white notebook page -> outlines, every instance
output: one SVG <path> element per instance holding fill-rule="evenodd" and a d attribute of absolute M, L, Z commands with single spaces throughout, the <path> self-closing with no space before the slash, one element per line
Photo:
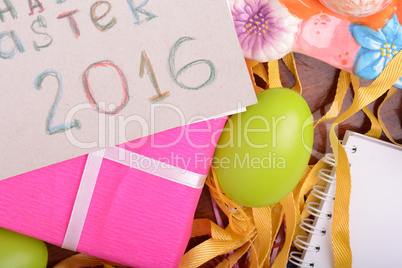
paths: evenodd
<path fill-rule="evenodd" d="M 400 256 L 402 252 L 402 148 L 392 144 L 349 131 L 345 135 L 343 144 L 347 147 L 356 147 L 356 151 L 348 154 L 350 165 L 352 186 L 350 208 L 350 240 L 352 251 L 352 264 L 353 268 L 399 267 L 402 262 Z M 331 220 L 321 219 L 315 219 L 315 227 L 324 228 L 328 231 L 324 236 L 314 235 L 309 237 L 309 244 L 320 245 L 320 252 L 306 252 L 302 255 L 304 260 L 314 262 L 314 268 L 329 268 L 334 266 L 331 236 Z M 322 211 L 333 212 L 333 202 L 322 202 L 320 207 Z M 326 193 L 335 194 L 335 184 L 326 186 Z"/>

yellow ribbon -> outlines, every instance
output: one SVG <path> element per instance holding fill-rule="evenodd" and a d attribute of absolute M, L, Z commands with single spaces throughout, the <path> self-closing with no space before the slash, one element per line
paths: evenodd
<path fill-rule="evenodd" d="M 224 229 L 220 227 L 212 221 L 205 219 L 196 219 L 194 222 L 192 237 L 209 235 L 211 238 L 187 252 L 182 259 L 179 267 L 197 267 L 219 256 L 235 251 L 232 255 L 222 261 L 217 267 L 231 267 L 247 252 L 251 250 L 249 267 L 276 267 L 281 268 L 287 267 L 288 257 L 297 224 L 296 211 L 300 210 L 296 204 L 300 198 L 298 193 L 308 190 L 304 187 L 298 187 L 279 203 L 269 207 L 258 208 L 240 207 L 225 195 L 222 192 L 217 182 L 215 173 L 211 172 L 206 181 L 212 195 L 221 209 L 228 217 L 232 219 L 231 223 Z M 286 235 L 285 242 L 275 260 L 272 266 L 270 266 L 270 257 L 275 240 L 278 235 L 280 228 L 286 221 Z M 309 176 L 311 168 L 308 167 L 302 179 L 304 182 Z M 321 166 L 319 165 L 315 168 L 318 170 Z M 239 234 L 239 227 L 243 232 Z M 316 183 L 310 183 L 312 187 Z"/>
<path fill-rule="evenodd" d="M 367 106 L 362 109 L 363 111 L 367 116 L 370 120 L 371 124 L 371 128 L 365 135 L 378 139 L 380 137 L 382 132 L 382 128 L 379 121 L 375 116 L 369 109 Z M 350 74 L 349 74 L 351 77 L 352 87 L 354 91 L 358 90 L 360 86 L 360 77 L 359 79 L 356 75 Z"/>
<path fill-rule="evenodd" d="M 321 159 L 312 168 L 308 167 L 305 174 L 305 180 L 302 179 L 298 187 L 292 192 L 296 193 L 295 198 L 297 203 L 296 216 L 296 225 L 297 227 L 295 232 L 295 236 L 301 234 L 305 235 L 306 233 L 302 229 L 298 228 L 301 220 L 309 216 L 306 210 L 305 211 L 306 205 L 310 202 L 317 202 L 318 198 L 311 194 L 310 194 L 313 187 L 321 182 L 318 176 L 320 170 L 325 169 L 330 169 L 329 165 L 327 164 Z"/>
<path fill-rule="evenodd" d="M 383 131 L 387 137 L 390 141 L 397 145 L 401 145 L 394 140 L 384 123 L 380 115 L 380 113 L 381 109 L 387 100 L 388 100 L 396 93 L 397 89 L 394 87 L 392 87 L 388 92 L 385 98 L 378 108 L 378 120 Z"/>
<path fill-rule="evenodd" d="M 179 267 L 197 267 L 213 259 L 218 256 L 234 251 L 234 253 L 220 263 L 217 267 L 231 267 L 247 252 L 251 249 L 251 254 L 249 260 L 249 267 L 270 267 L 270 256 L 274 243 L 285 218 L 286 220 L 286 241 L 271 267 L 286 267 L 288 257 L 296 224 L 296 208 L 293 193 L 291 193 L 283 200 L 279 203 L 273 206 L 260 208 L 240 207 L 225 195 L 222 192 L 217 182 L 213 168 L 211 173 L 208 177 L 206 182 L 212 195 L 223 212 L 232 220 L 228 226 L 224 229 L 211 221 L 206 219 L 196 219 L 194 222 L 192 237 L 205 235 L 209 235 L 211 238 L 187 252 L 182 259 Z"/>
<path fill-rule="evenodd" d="M 328 112 L 319 120 L 315 123 L 315 126 L 325 121 L 330 120 L 336 118 L 339 114 L 343 105 L 343 102 L 348 89 L 351 82 L 350 74 L 347 72 L 342 70 L 339 76 L 336 93 L 335 98 Z"/>
<path fill-rule="evenodd" d="M 279 65 L 278 60 L 276 60 L 268 62 L 268 78 L 269 88 L 275 88 L 282 87 L 282 82 L 281 84 L 280 76 Z"/>
<path fill-rule="evenodd" d="M 266 68 L 264 64 L 259 62 L 259 63 L 254 66 L 253 66 L 252 70 L 254 75 L 258 76 L 260 78 L 267 84 L 268 82 L 268 74 Z"/>
<path fill-rule="evenodd" d="M 297 92 L 301 95 L 302 93 L 302 87 L 300 79 L 297 71 L 296 64 L 293 52 L 290 52 L 282 58 L 282 59 L 284 63 L 288 69 L 293 75 L 295 79 L 295 85 L 291 89 Z M 273 88 L 282 87 L 281 78 L 280 80 L 279 60 L 276 60 L 268 62 L 268 80 L 263 81 L 268 82 L 269 88 Z M 262 77 L 261 75 L 258 76 Z"/>
<path fill-rule="evenodd" d="M 248 69 L 251 81 L 252 81 L 254 88 L 256 94 L 257 94 L 265 90 L 265 87 L 260 87 L 257 83 L 255 77 L 255 75 L 259 77 L 263 80 L 266 85 L 268 80 L 268 75 L 264 65 L 263 63 L 256 62 L 245 58 Z"/>
<path fill-rule="evenodd" d="M 295 204 L 293 196 L 293 192 L 291 192 L 285 199 L 280 202 L 283 208 L 285 216 L 286 236 L 285 244 L 280 252 L 276 258 L 272 266 L 274 268 L 279 268 L 286 267 L 288 262 L 288 258 L 296 225 L 296 212 Z"/>
<path fill-rule="evenodd" d="M 339 116 L 332 125 L 330 131 L 330 141 L 335 156 L 337 181 L 336 186 L 336 197 L 334 205 L 334 214 L 332 226 L 332 242 L 334 251 L 335 263 L 335 268 L 344 268 L 351 267 L 352 263 L 352 257 L 349 238 L 349 208 L 351 185 L 350 171 L 347 156 L 345 150 L 341 145 L 335 133 L 335 127 L 342 122 L 357 112 L 362 109 L 385 93 L 402 75 L 402 54 L 400 51 L 378 77 L 369 87 L 362 87 L 357 90 L 354 100 L 350 108 Z"/>
<path fill-rule="evenodd" d="M 291 52 L 289 53 L 283 57 L 283 61 L 289 70 L 293 75 L 295 79 L 295 85 L 291 88 L 300 94 L 301 96 L 302 92 L 302 87 L 300 79 L 297 71 L 296 64 L 293 52 Z"/>

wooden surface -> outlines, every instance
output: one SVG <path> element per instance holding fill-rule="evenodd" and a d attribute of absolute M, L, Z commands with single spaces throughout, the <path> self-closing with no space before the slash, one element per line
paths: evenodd
<path fill-rule="evenodd" d="M 303 96 L 309 105 L 314 117 L 315 121 L 322 117 L 328 110 L 334 99 L 338 76 L 340 71 L 322 62 L 300 54 L 295 54 L 297 67 L 303 88 Z M 402 142 L 402 90 L 398 90 L 395 94 L 384 106 L 381 111 L 381 116 L 388 129 L 393 137 L 398 142 Z M 331 125 L 331 121 L 320 124 L 316 127 L 314 135 L 314 145 L 310 164 L 314 164 L 328 152 L 330 151 L 330 146 L 328 138 L 328 132 Z M 337 131 L 339 139 L 343 137 L 345 130 L 349 129 L 361 133 L 366 133 L 370 128 L 370 121 L 361 111 L 340 125 Z M 212 210 L 211 199 L 208 190 L 204 187 L 203 193 L 200 199 L 195 216 L 197 218 L 207 218 L 213 220 L 215 219 Z M 49 253 L 49 260 L 48 267 L 52 267 L 61 260 L 76 253 L 52 245 L 48 245 Z M 280 63 L 281 79 L 284 87 L 291 87 L 294 83 L 294 78 L 282 63 Z M 352 94 L 349 89 L 344 102 L 342 112 L 351 105 L 353 99 Z M 377 101 L 369 105 L 370 110 L 376 114 L 379 105 L 383 97 Z M 192 239 L 190 242 L 191 246 L 200 242 L 200 240 Z M 367 85 L 372 81 L 362 81 L 362 85 Z M 387 140 L 384 133 L 380 139 Z"/>

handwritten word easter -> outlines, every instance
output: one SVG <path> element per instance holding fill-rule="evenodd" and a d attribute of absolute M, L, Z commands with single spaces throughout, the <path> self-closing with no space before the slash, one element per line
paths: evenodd
<path fill-rule="evenodd" d="M 91 19 L 94 25 L 98 30 L 103 31 L 107 30 L 113 27 L 116 23 L 116 18 L 111 19 L 107 24 L 101 24 L 100 22 L 111 10 L 111 4 L 107 1 L 96 1 L 91 7 Z M 149 0 L 143 0 L 142 4 L 136 5 L 134 4 L 133 0 L 127 0 L 128 6 L 132 14 L 135 24 L 140 24 L 144 22 L 148 21 L 157 17 L 156 15 L 149 11 L 143 7 L 148 3 Z M 17 10 L 13 4 L 11 0 L 3 0 L 4 4 L 6 7 L 0 10 L 0 18 L 1 22 L 5 22 L 5 18 L 4 14 L 9 12 L 9 13 L 13 19 L 18 19 L 18 14 Z M 56 17 L 60 19 L 66 18 L 70 24 L 73 31 L 79 37 L 79 29 L 76 21 L 74 18 L 74 14 L 80 10 L 73 10 L 62 13 Z M 38 0 L 27 0 L 30 13 L 27 15 L 31 16 L 35 14 L 35 9 L 37 9 L 38 13 L 42 13 L 45 9 L 45 8 L 42 2 Z M 97 9 L 101 9 L 102 5 L 107 5 L 107 10 L 101 15 L 97 15 Z M 63 4 L 67 0 L 56 0 L 56 4 Z M 140 14 L 147 16 L 142 21 L 140 18 Z"/>
<path fill-rule="evenodd" d="M 113 16 L 109 21 L 107 17 L 111 10 L 112 6 L 108 1 L 97 1 L 90 7 L 90 19 L 97 30 L 104 32 L 110 29 L 117 24 L 117 19 Z M 17 53 L 22 53 L 26 52 L 26 48 L 24 47 L 23 43 L 15 31 L 11 29 L 11 31 L 0 32 L 0 59 L 11 59 L 15 57 Z M 45 17 L 39 15 L 31 24 L 30 28 L 38 40 L 32 41 L 32 45 L 35 50 L 39 51 L 50 46 L 53 42 L 53 37 L 45 30 L 48 26 Z M 136 5 L 134 4 L 133 0 L 127 0 L 127 3 L 133 17 L 135 26 L 151 20 L 157 17 L 157 16 L 143 7 L 150 1 L 148 0 L 143 0 L 142 4 Z M 56 18 L 58 20 L 67 19 L 73 34 L 77 39 L 80 37 L 80 28 L 74 16 L 80 11 L 76 9 L 61 13 Z M 9 14 L 13 20 L 18 20 L 18 14 L 17 10 L 10 0 L 3 0 L 5 8 L 0 7 L 0 20 L 2 23 L 6 22 L 6 18 L 5 14 Z M 36 10 L 38 14 L 44 12 L 45 8 L 42 2 L 38 0 L 28 0 L 28 6 L 30 11 L 29 16 L 34 15 Z M 67 0 L 56 0 L 56 4 L 62 4 Z M 145 18 L 140 18 L 145 16 Z"/>

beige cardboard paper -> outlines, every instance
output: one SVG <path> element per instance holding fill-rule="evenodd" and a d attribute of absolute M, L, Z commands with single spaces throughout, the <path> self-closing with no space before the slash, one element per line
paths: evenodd
<path fill-rule="evenodd" d="M 208 118 L 254 104 L 256 100 L 227 5 L 225 0 L 185 0 L 181 1 L 153 0 L 101 1 L 77 0 L 29 1 L 5 0 L 0 2 L 0 84 L 2 116 L 0 122 L 0 180 L 107 147 L 122 143 L 175 127 Z"/>

